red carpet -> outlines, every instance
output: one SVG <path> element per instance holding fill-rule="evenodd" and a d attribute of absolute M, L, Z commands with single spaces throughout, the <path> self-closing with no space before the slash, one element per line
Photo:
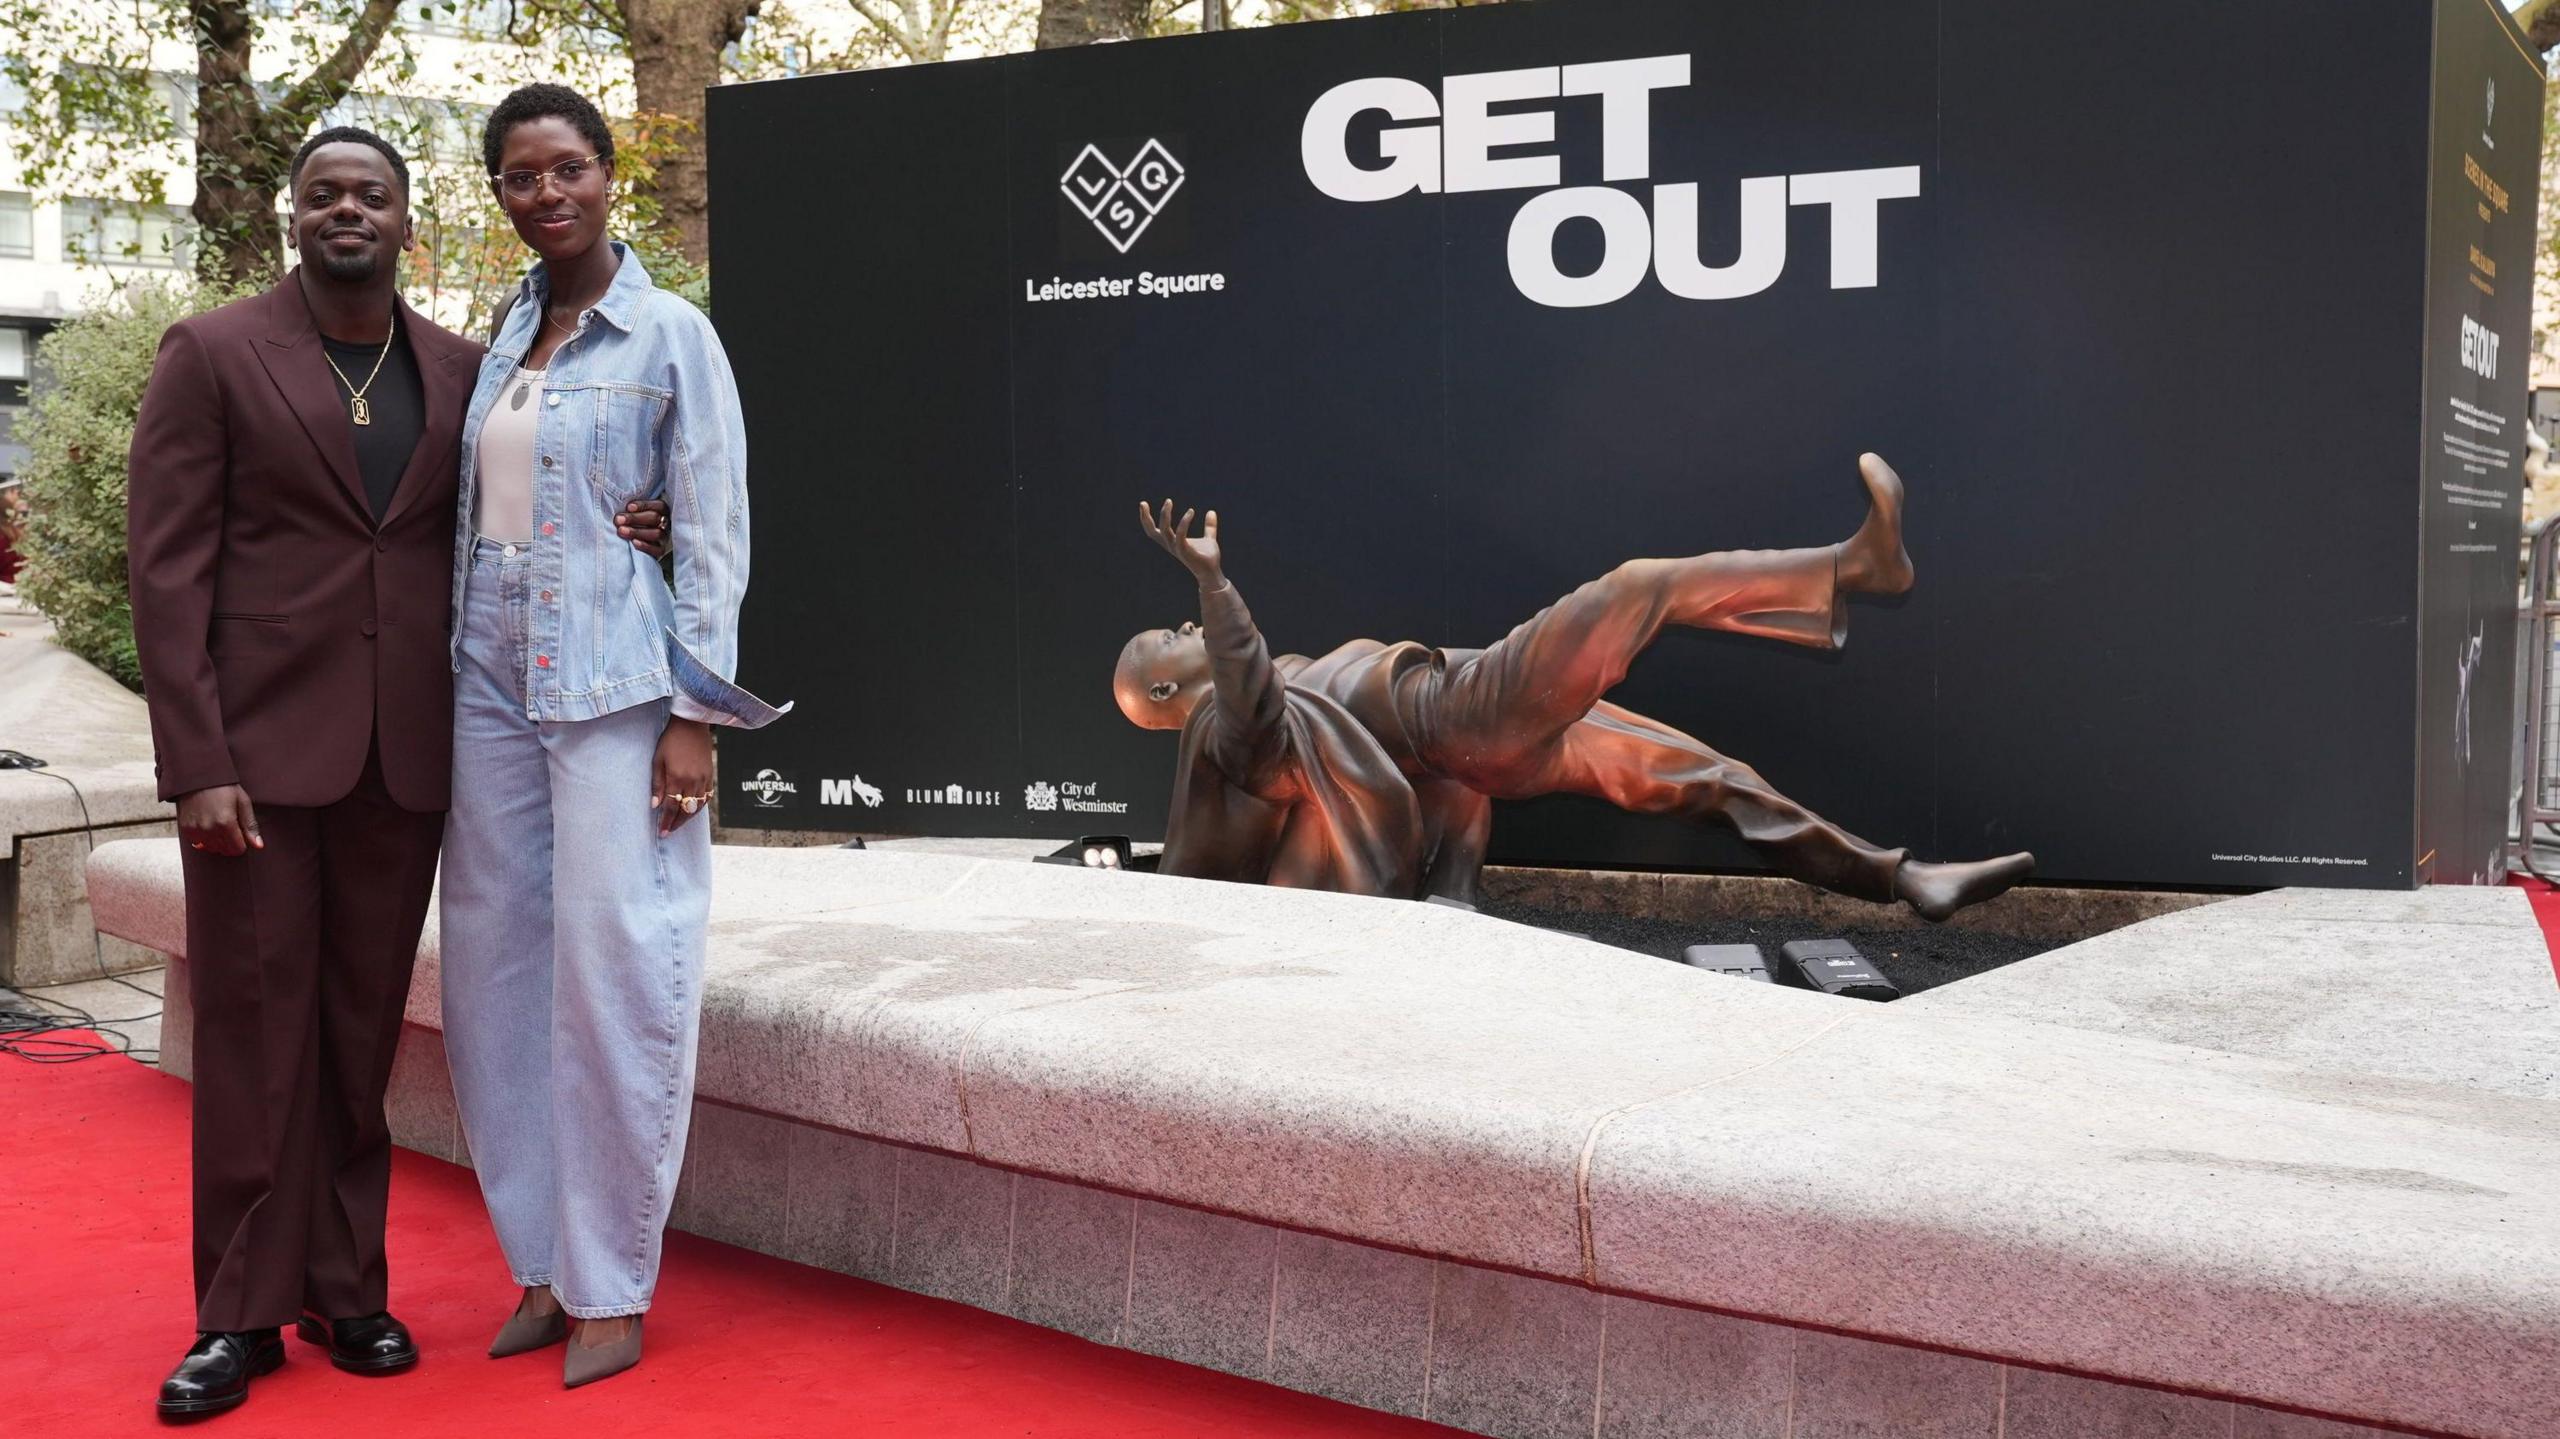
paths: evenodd
<path fill-rule="evenodd" d="M 560 1389 L 558 1351 L 493 1362 L 482 1351 L 513 1301 L 475 1185 L 468 1171 L 402 1150 L 395 1173 L 390 1243 L 394 1310 L 413 1327 L 426 1358 L 406 1376 L 368 1380 L 336 1373 L 316 1351 L 289 1338 L 288 1366 L 257 1383 L 244 1407 L 192 1427 L 223 1436 L 580 1436 L 584 1439 L 725 1435 L 1045 1436 L 1234 1436 L 1449 1436 L 1458 1432 L 1102 1346 L 978 1311 L 672 1233 L 644 1364 L 634 1372 L 571 1394 Z M 166 1433 L 149 1406 L 159 1382 L 190 1340 L 187 1211 L 188 1086 L 119 1057 L 46 1068 L 0 1057 L 0 1236 L 8 1267 L 7 1301 L 0 1308 L 0 1385 L 8 1435 L 82 1436 Z"/>
<path fill-rule="evenodd" d="M 2553 961 L 2556 979 L 2560 979 L 2560 888 L 2530 876 L 2518 874 L 2510 877 L 2510 883 L 2526 890 L 2529 903 L 2543 933 Z"/>

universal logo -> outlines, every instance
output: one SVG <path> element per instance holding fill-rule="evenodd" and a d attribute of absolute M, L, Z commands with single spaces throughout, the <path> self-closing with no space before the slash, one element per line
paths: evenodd
<path fill-rule="evenodd" d="M 1060 186 L 1067 199 L 1119 252 L 1125 255 L 1161 212 L 1166 203 L 1185 181 L 1186 170 L 1160 141 L 1150 137 L 1125 165 L 1113 163 L 1096 144 L 1087 143 L 1060 178 Z"/>
<path fill-rule="evenodd" d="M 1070 782 L 1054 785 L 1046 781 L 1038 781 L 1026 787 L 1025 806 L 1029 811 L 1046 813 L 1064 810 L 1071 813 L 1126 814 L 1128 802 L 1098 800 L 1098 784 Z"/>
<path fill-rule="evenodd" d="M 906 802 L 915 805 L 965 807 L 998 807 L 1003 803 L 1000 794 L 992 790 L 973 790 L 955 784 L 939 789 L 908 789 L 904 790 Z"/>
<path fill-rule="evenodd" d="M 883 792 L 857 774 L 849 780 L 841 779 L 821 779 L 819 804 L 830 806 L 849 806 L 858 802 L 867 808 L 878 809 L 884 801 Z"/>
<path fill-rule="evenodd" d="M 1879 212 L 1884 203 L 1921 194 L 1918 165 L 1759 176 L 1739 180 L 1738 205 L 1722 197 L 1707 202 L 1695 182 L 1648 185 L 1650 205 L 1632 183 L 1651 180 L 1652 95 L 1691 83 L 1691 56 L 1671 54 L 1581 64 L 1447 75 L 1438 88 L 1402 77 L 1361 78 L 1337 85 L 1317 98 L 1304 117 L 1300 146 L 1305 174 L 1318 191 L 1341 202 L 1379 202 L 1414 193 L 1538 190 L 1513 217 L 1506 246 L 1510 274 L 1523 297 L 1549 307 L 1588 307 L 1623 300 L 1651 274 L 1665 291 L 1688 300 L 1725 300 L 1755 295 L 1775 284 L 1786 266 L 1790 207 L 1823 207 L 1830 213 L 1830 288 L 1867 288 L 1879 284 Z M 1602 184 L 1563 186 L 1554 109 L 1518 109 L 1520 103 L 1597 100 Z M 1568 273 L 1555 256 L 1557 233 L 1575 219 L 1595 223 L 1601 235 L 1601 258 L 1587 273 Z M 1735 228 L 1702 249 L 1700 227 L 1707 218 Z M 1727 264 L 1709 265 L 1703 250 L 1723 251 L 1738 230 L 1738 254 Z M 1375 135 L 1361 147 L 1374 154 L 1351 155 L 1353 130 Z"/>
<path fill-rule="evenodd" d="M 786 797 L 796 798 L 798 791 L 795 783 L 788 777 L 775 770 L 768 768 L 759 771 L 753 778 L 740 781 L 739 787 L 741 791 L 753 797 L 757 807 L 778 808 L 783 806 Z"/>

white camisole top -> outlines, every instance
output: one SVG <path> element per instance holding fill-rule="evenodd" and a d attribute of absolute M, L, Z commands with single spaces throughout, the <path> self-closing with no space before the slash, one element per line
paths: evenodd
<path fill-rule="evenodd" d="M 485 419 L 478 447 L 478 481 L 475 526 L 479 535 L 503 543 L 529 543 L 533 537 L 533 492 L 537 422 L 545 403 L 545 371 L 520 370 L 510 378 Z"/>

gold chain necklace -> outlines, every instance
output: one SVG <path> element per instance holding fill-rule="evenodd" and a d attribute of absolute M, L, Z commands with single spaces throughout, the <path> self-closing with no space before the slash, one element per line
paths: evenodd
<path fill-rule="evenodd" d="M 378 376 L 392 342 L 396 337 L 396 317 L 372 370 L 363 386 L 359 387 L 349 380 L 328 352 L 324 337 L 323 355 L 333 371 L 350 392 L 350 416 L 352 423 L 358 426 L 370 426 L 370 413 L 366 392 Z"/>

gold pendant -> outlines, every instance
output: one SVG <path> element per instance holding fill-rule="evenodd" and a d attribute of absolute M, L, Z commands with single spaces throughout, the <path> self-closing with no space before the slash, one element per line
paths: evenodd
<path fill-rule="evenodd" d="M 354 424 L 360 426 L 368 426 L 370 422 L 369 406 L 366 399 L 360 395 L 351 397 L 351 419 Z"/>

